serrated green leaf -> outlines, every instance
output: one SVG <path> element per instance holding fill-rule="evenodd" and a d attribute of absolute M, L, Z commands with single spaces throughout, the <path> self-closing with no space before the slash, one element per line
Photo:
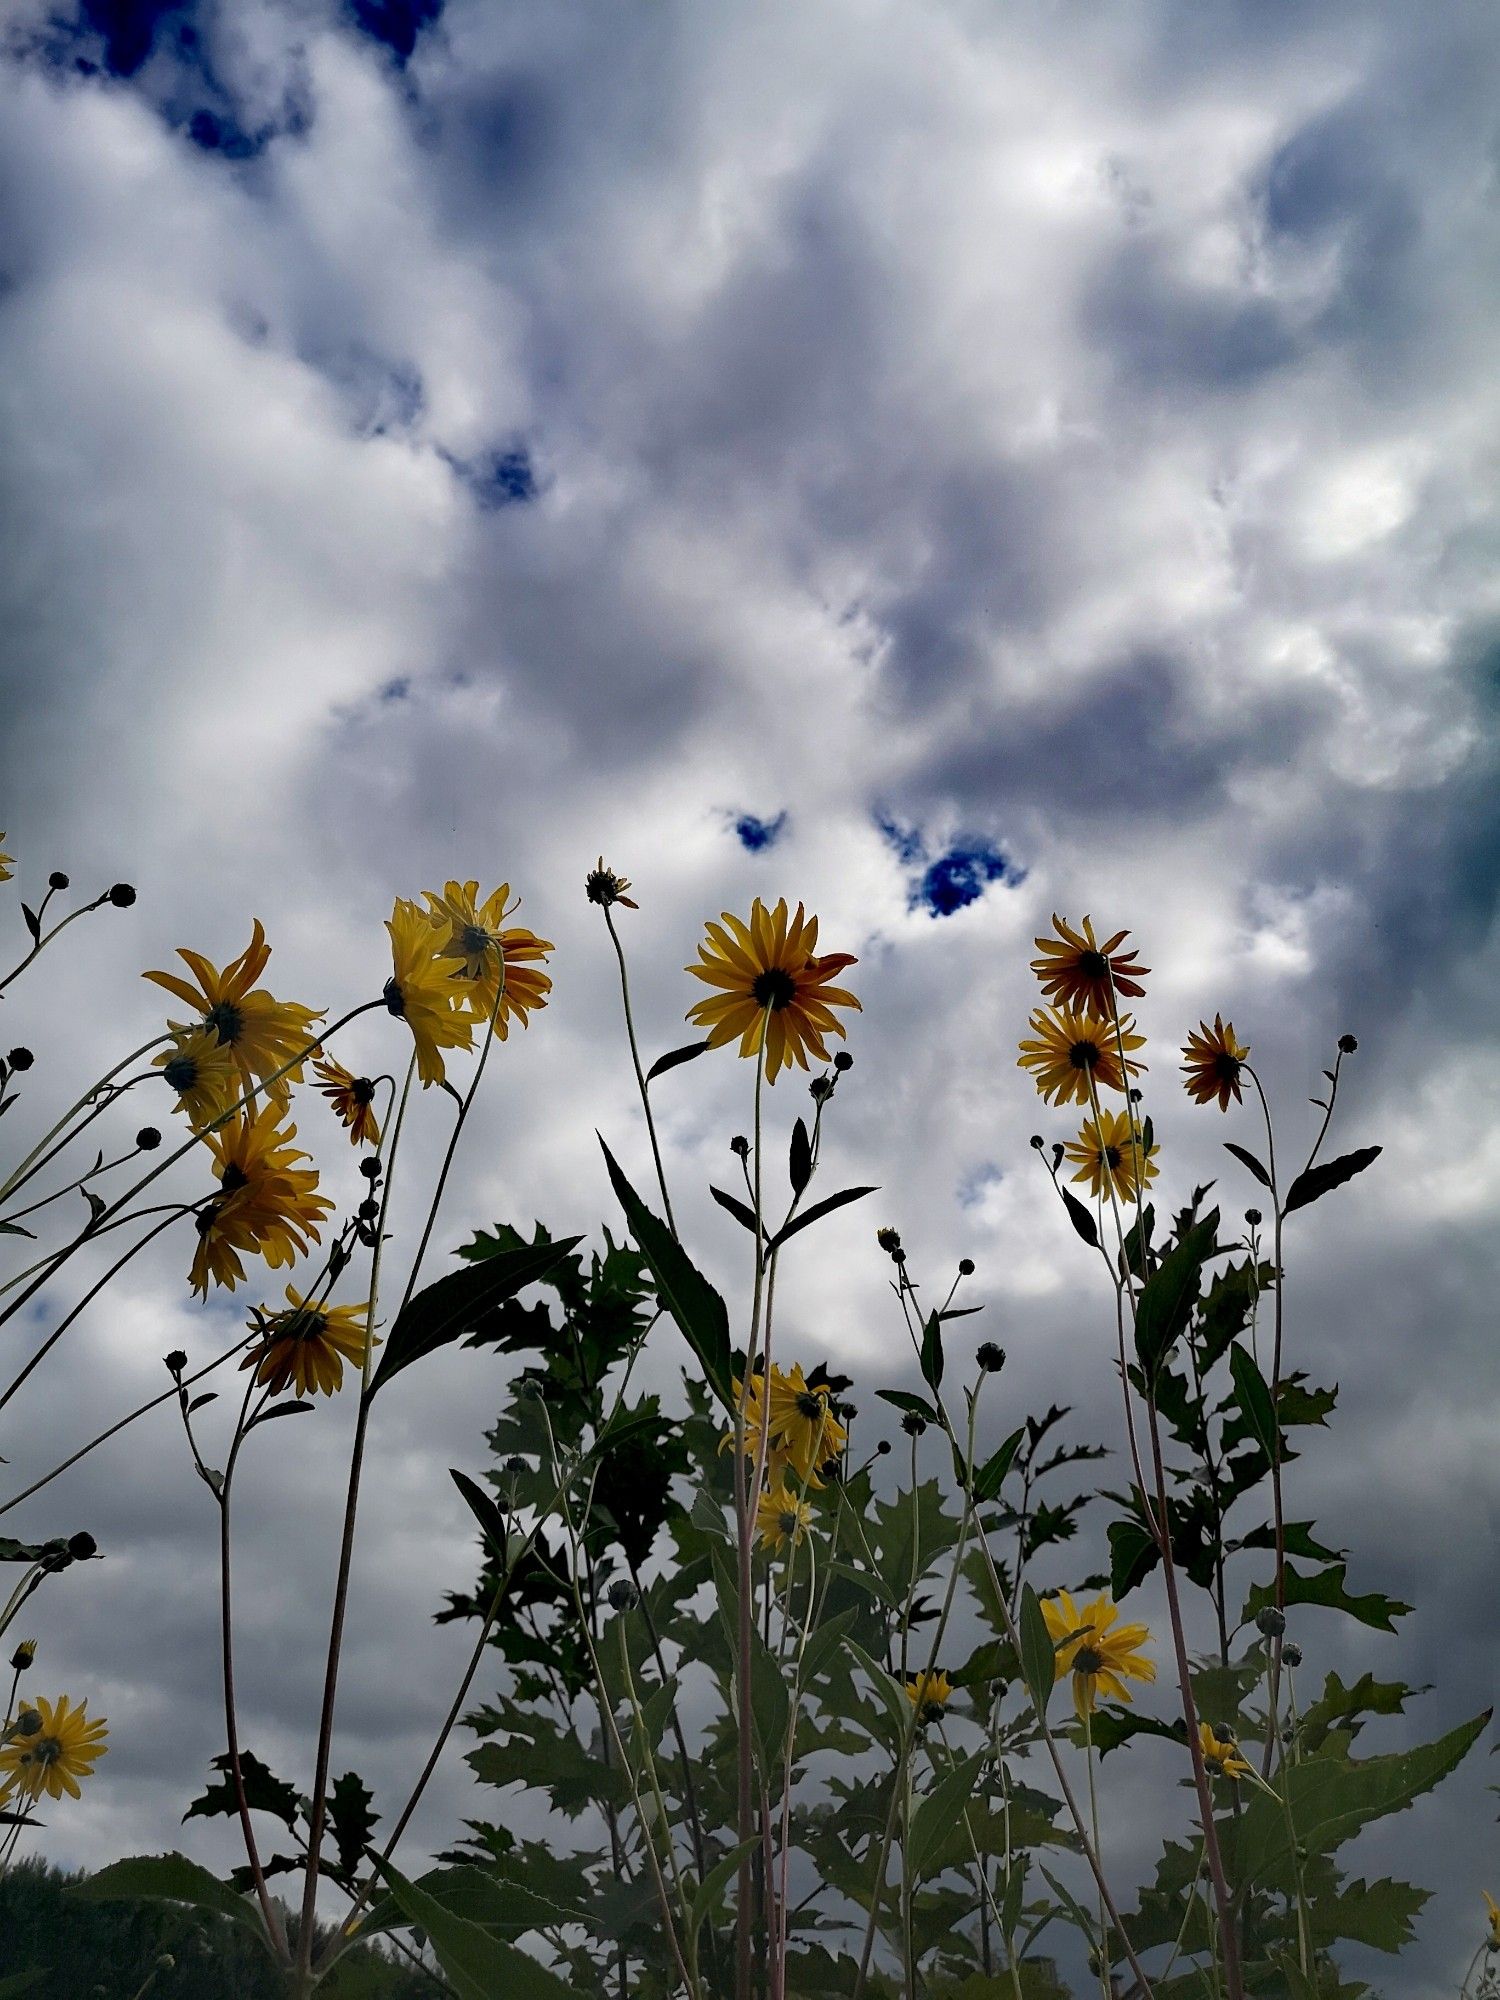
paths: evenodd
<path fill-rule="evenodd" d="M 1218 1223 L 1217 1209 L 1187 1231 L 1142 1286 L 1137 1302 L 1135 1320 L 1135 1346 L 1147 1384 L 1153 1384 L 1160 1367 L 1188 1325 L 1198 1293 L 1202 1267 L 1214 1249 Z"/>
<path fill-rule="evenodd" d="M 1320 1605 L 1341 1611 L 1373 1629 L 1394 1633 L 1394 1620 L 1411 1612 L 1410 1605 L 1375 1592 L 1353 1596 L 1346 1587 L 1347 1564 L 1340 1561 L 1312 1574 L 1301 1573 L 1288 1564 L 1283 1569 L 1285 1605 Z M 1247 1623 L 1264 1607 L 1275 1602 L 1275 1584 L 1251 1586 L 1242 1616 Z"/>
<path fill-rule="evenodd" d="M 417 1293 L 397 1316 L 371 1382 L 371 1395 L 409 1365 L 468 1333 L 483 1314 L 545 1276 L 583 1239 L 573 1236 L 559 1241 L 505 1249 L 470 1262 Z"/>
<path fill-rule="evenodd" d="M 1324 1194 L 1338 1187 L 1369 1167 L 1384 1149 L 1378 1145 L 1359 1149 L 1324 1164 L 1314 1166 L 1297 1176 L 1288 1191 L 1282 1212 L 1284 1216 L 1318 1199 Z"/>
<path fill-rule="evenodd" d="M 679 1327 L 703 1370 L 706 1382 L 725 1409 L 733 1409 L 732 1367 L 727 1310 L 723 1299 L 695 1267 L 667 1227 L 641 1201 L 601 1137 L 600 1141 L 614 1190 L 625 1211 L 631 1232 L 651 1271 L 661 1304 Z"/>

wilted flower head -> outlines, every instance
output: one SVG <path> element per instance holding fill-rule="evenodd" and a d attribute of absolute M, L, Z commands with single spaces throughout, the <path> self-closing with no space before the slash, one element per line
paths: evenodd
<path fill-rule="evenodd" d="M 373 1108 L 376 1086 L 374 1079 L 353 1074 L 331 1056 L 314 1061 L 314 1071 L 318 1081 L 317 1088 L 326 1098 L 343 1125 L 349 1130 L 351 1143 L 356 1146 L 379 1144 L 380 1130 Z"/>
<path fill-rule="evenodd" d="M 589 901 L 606 908 L 616 904 L 635 910 L 639 907 L 627 893 L 631 887 L 631 881 L 605 866 L 601 854 L 595 868 L 586 875 L 586 894 Z"/>

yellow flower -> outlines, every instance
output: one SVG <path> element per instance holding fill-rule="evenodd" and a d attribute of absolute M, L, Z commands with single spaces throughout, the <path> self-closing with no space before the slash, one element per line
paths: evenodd
<path fill-rule="evenodd" d="M 771 1438 L 803 1482 L 820 1488 L 817 1472 L 844 1449 L 846 1430 L 831 1411 L 829 1390 L 821 1386 L 809 1387 L 799 1364 L 786 1373 L 773 1363 L 769 1395 L 769 1419 Z"/>
<path fill-rule="evenodd" d="M 369 1301 L 357 1306 L 312 1305 L 290 1285 L 285 1290 L 290 1309 L 273 1314 L 255 1315 L 262 1340 L 242 1361 L 241 1370 L 256 1367 L 255 1380 L 277 1395 L 293 1383 L 299 1398 L 318 1393 L 334 1394 L 342 1387 L 344 1361 L 362 1369 L 369 1342 Z"/>
<path fill-rule="evenodd" d="M 1202 1021 L 1198 1032 L 1190 1032 L 1188 1043 L 1183 1047 L 1185 1088 L 1197 1103 L 1205 1104 L 1217 1096 L 1220 1109 L 1227 1112 L 1231 1096 L 1237 1101 L 1242 1101 L 1241 1070 L 1249 1055 L 1249 1048 L 1239 1043 L 1232 1027 L 1217 1014 L 1212 1028 Z"/>
<path fill-rule="evenodd" d="M 778 1553 L 789 1539 L 794 1547 L 800 1543 L 812 1519 L 812 1508 L 806 1500 L 798 1498 L 783 1482 L 764 1489 L 756 1505 L 756 1528 L 761 1544 Z"/>
<path fill-rule="evenodd" d="M 1158 1175 L 1154 1159 L 1160 1148 L 1154 1143 L 1145 1150 L 1139 1125 L 1133 1133 L 1130 1114 L 1101 1108 L 1098 1120 L 1086 1120 L 1076 1139 L 1065 1146 L 1066 1157 L 1080 1169 L 1071 1177 L 1075 1183 L 1087 1181 L 1090 1193 L 1097 1197 L 1110 1189 L 1127 1201 L 1133 1200 L 1138 1190 Z"/>
<path fill-rule="evenodd" d="M 773 1084 L 780 1070 L 795 1061 L 807 1070 L 809 1051 L 822 1063 L 830 1060 L 823 1036 L 831 1032 L 843 1037 L 846 1031 L 832 1011 L 835 1006 L 860 1010 L 861 1004 L 849 991 L 828 982 L 856 960 L 851 954 L 815 955 L 819 920 L 805 918 L 802 903 L 790 923 L 784 898 L 771 913 L 757 896 L 748 925 L 724 911 L 722 924 L 708 923 L 698 962 L 685 969 L 719 992 L 693 1005 L 685 1018 L 707 1031 L 709 1046 L 720 1047 L 739 1037 L 741 1056 L 759 1055 L 764 1030 L 766 1079 Z"/>
<path fill-rule="evenodd" d="M 916 1709 L 921 1722 L 931 1724 L 941 1720 L 953 1692 L 952 1684 L 944 1672 L 923 1670 L 907 1681 L 904 1690 L 908 1699 Z"/>
<path fill-rule="evenodd" d="M 1204 1764 L 1212 1771 L 1231 1779 L 1253 1774 L 1253 1768 L 1240 1752 L 1232 1737 L 1219 1738 L 1210 1723 L 1204 1722 L 1199 1725 L 1199 1745 Z"/>
<path fill-rule="evenodd" d="M 373 1110 L 376 1083 L 369 1078 L 355 1076 L 333 1057 L 314 1061 L 314 1071 L 319 1080 L 317 1088 L 326 1097 L 342 1124 L 348 1128 L 352 1145 L 379 1145 L 380 1129 Z"/>
<path fill-rule="evenodd" d="M 532 964 L 555 948 L 525 928 L 501 929 L 508 912 L 509 884 L 503 884 L 479 906 L 477 881 L 447 883 L 442 897 L 426 892 L 431 921 L 443 940 L 438 951 L 439 959 L 457 961 L 454 976 L 469 982 L 465 1000 L 477 1023 L 484 1024 L 494 1012 L 494 1032 L 502 1041 L 507 1039 L 509 1018 L 513 1013 L 524 1028 L 530 1011 L 544 1006 L 552 981 Z"/>
<path fill-rule="evenodd" d="M 0 882 L 6 881 L 12 878 L 13 872 L 13 857 L 0 850 Z M 6 837 L 4 832 L 0 830 L 0 844 Z"/>
<path fill-rule="evenodd" d="M 301 1080 L 302 1064 L 291 1060 L 308 1046 L 314 1024 L 324 1018 L 324 1011 L 278 1000 L 254 985 L 271 955 L 258 918 L 245 952 L 219 972 L 199 953 L 180 948 L 178 953 L 195 976 L 196 986 L 173 973 L 154 971 L 142 975 L 184 1001 L 200 1018 L 197 1025 L 212 1030 L 231 1051 L 242 1080 L 241 1096 L 260 1081 L 283 1107 L 293 1082 Z M 174 1033 L 184 1033 L 184 1024 L 169 1022 Z"/>
<path fill-rule="evenodd" d="M 162 1078 L 177 1096 L 177 1108 L 184 1112 L 195 1132 L 214 1124 L 230 1110 L 243 1093 L 233 1051 L 210 1027 L 177 1030 L 172 1046 L 153 1058 L 154 1065 L 162 1070 Z"/>
<path fill-rule="evenodd" d="M 1136 1649 L 1150 1640 L 1144 1624 L 1126 1624 L 1112 1630 L 1119 1615 L 1118 1609 L 1104 1592 L 1080 1612 L 1069 1593 L 1061 1590 L 1056 1597 L 1042 1600 L 1041 1609 L 1056 1650 L 1055 1679 L 1072 1672 L 1075 1707 L 1080 1720 L 1093 1713 L 1100 1695 L 1129 1702 L 1133 1699 L 1123 1680 L 1154 1681 L 1156 1666 Z"/>
<path fill-rule="evenodd" d="M 473 1027 L 458 986 L 437 954 L 441 940 L 429 917 L 411 900 L 397 899 L 387 926 L 392 942 L 393 974 L 382 993 L 388 1011 L 406 1020 L 415 1042 L 419 1074 L 424 1088 L 444 1081 L 445 1067 L 441 1051 L 445 1048 L 473 1048 Z"/>
<path fill-rule="evenodd" d="M 1500 1950 L 1500 1905 L 1486 1892 L 1482 1892 L 1486 1906 L 1489 1926 L 1489 1944 L 1491 1949 Z"/>
<path fill-rule="evenodd" d="M 1144 1066 L 1126 1058 L 1122 1066 L 1120 1055 L 1121 1045 L 1127 1053 L 1144 1045 L 1144 1036 L 1133 1032 L 1132 1016 L 1120 1016 L 1117 1023 L 1094 1014 L 1056 1007 L 1034 1010 L 1029 1024 L 1033 1039 L 1022 1039 L 1018 1066 L 1032 1070 L 1039 1093 L 1047 1102 L 1089 1104 L 1089 1076 L 1097 1089 L 1124 1091 L 1127 1077 L 1137 1075 Z"/>
<path fill-rule="evenodd" d="M 76 1800 L 80 1795 L 78 1778 L 91 1776 L 97 1759 L 107 1753 L 105 1719 L 88 1719 L 86 1701 L 74 1709 L 65 1694 L 54 1703 L 39 1697 L 24 1704 L 0 1753 L 0 1807 L 13 1798 L 35 1805 L 44 1795 L 59 1801 L 65 1792 Z M 19 1733 L 33 1716 L 39 1719 L 40 1727 Z"/>
<path fill-rule="evenodd" d="M 1129 931 L 1119 930 L 1102 944 L 1096 942 L 1090 917 L 1083 917 L 1081 933 L 1054 913 L 1052 921 L 1057 937 L 1037 937 L 1034 942 L 1041 956 L 1030 964 L 1047 998 L 1060 1006 L 1109 1018 L 1117 1008 L 1117 995 L 1140 997 L 1145 991 L 1140 981 L 1151 969 L 1138 963 L 1134 950 L 1118 951 Z"/>
<path fill-rule="evenodd" d="M 189 1274 L 194 1290 L 206 1296 L 210 1278 L 231 1290 L 245 1275 L 239 1253 L 259 1254 L 272 1268 L 290 1264 L 314 1242 L 321 1241 L 319 1225 L 334 1204 L 317 1192 L 318 1172 L 296 1165 L 310 1156 L 291 1145 L 297 1127 L 278 1128 L 279 1107 L 268 1103 L 256 1116 L 244 1111 L 206 1136 L 222 1188 L 198 1215 L 199 1245 Z"/>

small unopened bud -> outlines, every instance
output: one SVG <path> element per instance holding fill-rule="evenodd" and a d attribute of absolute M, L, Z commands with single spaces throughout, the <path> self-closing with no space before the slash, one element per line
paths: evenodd
<path fill-rule="evenodd" d="M 503 1469 L 508 1475 L 515 1476 L 525 1474 L 530 1468 L 527 1459 L 518 1455 L 513 1455 L 506 1458 L 503 1464 Z"/>
<path fill-rule="evenodd" d="M 1358 1043 L 1354 1035 L 1346 1033 L 1339 1037 L 1337 1046 L 1340 1052 L 1346 1054 L 1351 1054 L 1357 1051 Z"/>
<path fill-rule="evenodd" d="M 919 1412 L 909 1411 L 902 1416 L 901 1425 L 904 1432 L 914 1438 L 921 1436 L 927 1428 L 927 1421 Z"/>
<path fill-rule="evenodd" d="M 363 1219 L 372 1221 L 377 1218 L 380 1212 L 380 1203 L 372 1197 L 366 1199 L 359 1204 L 357 1214 Z"/>
<path fill-rule="evenodd" d="M 184 1350 L 177 1349 L 169 1352 L 164 1358 L 164 1362 L 173 1377 L 178 1378 L 182 1375 L 187 1365 L 188 1358 Z"/>
<path fill-rule="evenodd" d="M 29 1669 L 34 1661 L 37 1648 L 37 1640 L 29 1639 L 20 1643 L 11 1657 L 10 1666 L 14 1672 L 19 1673 Z"/>
<path fill-rule="evenodd" d="M 142 1127 L 137 1133 L 135 1140 L 137 1149 L 141 1151 L 152 1151 L 160 1146 L 162 1137 L 159 1129 L 150 1125 Z"/>
<path fill-rule="evenodd" d="M 901 1247 L 901 1241 L 899 1233 L 894 1227 L 884 1226 L 877 1229 L 876 1238 L 878 1246 L 888 1254 L 894 1257 Z"/>
<path fill-rule="evenodd" d="M 853 1421 L 858 1415 L 857 1405 L 850 1401 L 844 1401 L 833 1405 L 835 1412 L 841 1422 L 847 1424 Z"/>
<path fill-rule="evenodd" d="M 809 1093 L 815 1101 L 820 1104 L 826 1101 L 832 1094 L 834 1087 L 834 1079 L 827 1077 L 814 1077 L 808 1085 Z"/>
<path fill-rule="evenodd" d="M 750 1144 L 748 1139 L 742 1135 L 735 1135 L 730 1142 L 730 1150 L 742 1160 L 747 1159 L 750 1149 Z"/>
<path fill-rule="evenodd" d="M 890 1441 L 886 1439 L 883 1439 L 878 1442 L 876 1449 L 877 1455 L 882 1456 L 888 1455 L 892 1449 Z"/>
<path fill-rule="evenodd" d="M 971 1258 L 965 1257 L 959 1261 L 958 1270 L 960 1277 L 972 1276 L 975 1271 L 975 1263 Z"/>
<path fill-rule="evenodd" d="M 1065 1146 L 1060 1142 L 1054 1142 L 1051 1150 L 1054 1167 L 1060 1166 L 1065 1153 Z"/>
<path fill-rule="evenodd" d="M 61 871 L 53 871 L 48 878 L 50 888 L 55 891 L 64 891 L 70 886 L 70 879 L 67 874 Z"/>
<path fill-rule="evenodd" d="M 834 1068 L 844 1074 L 853 1067 L 854 1057 L 849 1052 L 841 1050 L 834 1055 Z"/>
<path fill-rule="evenodd" d="M 22 1072 L 29 1070 L 33 1065 L 35 1059 L 31 1050 L 23 1046 L 16 1046 L 9 1051 L 6 1058 L 7 1063 L 13 1071 Z"/>
<path fill-rule="evenodd" d="M 616 1579 L 608 1588 L 606 1595 L 608 1606 L 617 1612 L 624 1612 L 633 1608 L 639 1602 L 639 1593 L 634 1583 L 627 1579 Z"/>
<path fill-rule="evenodd" d="M 1252 1207 L 1245 1210 L 1245 1222 L 1252 1228 L 1256 1227 L 1262 1222 L 1262 1212 L 1257 1208 Z"/>
<path fill-rule="evenodd" d="M 1284 1634 L 1286 1627 L 1285 1615 L 1273 1606 L 1265 1606 L 1256 1614 L 1255 1623 L 1258 1631 L 1266 1638 L 1276 1638 Z"/>
<path fill-rule="evenodd" d="M 95 1556 L 99 1548 L 94 1537 L 85 1530 L 71 1536 L 67 1543 L 68 1554 L 75 1560 L 86 1560 Z"/>
<path fill-rule="evenodd" d="M 1137 1104 L 1142 1101 L 1143 1093 L 1139 1087 L 1131 1087 L 1127 1093 L 1129 1101 L 1133 1104 Z"/>
<path fill-rule="evenodd" d="M 1030 1139 L 1029 1143 L 1031 1148 L 1040 1152 L 1043 1148 L 1045 1143 L 1041 1134 L 1033 1134 Z"/>
<path fill-rule="evenodd" d="M 364 1157 L 359 1164 L 359 1172 L 372 1183 L 380 1178 L 382 1170 L 381 1163 L 377 1157 Z"/>
<path fill-rule="evenodd" d="M 115 908 L 124 909 L 133 906 L 137 899 L 137 892 L 131 884 L 121 882 L 113 885 L 108 892 L 108 900 Z"/>
<path fill-rule="evenodd" d="M 1304 1657 L 1302 1649 L 1296 1642 L 1288 1641 L 1282 1646 L 1282 1660 L 1289 1667 L 1296 1667 L 1301 1665 Z"/>
<path fill-rule="evenodd" d="M 981 1369 L 986 1372 L 998 1373 L 1004 1366 L 1007 1358 L 1005 1350 L 993 1342 L 987 1341 L 980 1344 L 976 1352 L 976 1358 Z"/>

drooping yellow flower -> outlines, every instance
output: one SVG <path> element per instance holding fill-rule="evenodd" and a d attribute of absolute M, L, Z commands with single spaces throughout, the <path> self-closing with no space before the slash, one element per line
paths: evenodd
<path fill-rule="evenodd" d="M 362 1369 L 369 1342 L 369 1304 L 337 1306 L 311 1304 L 290 1285 L 286 1289 L 289 1309 L 272 1314 L 256 1314 L 256 1323 L 263 1339 L 243 1358 L 241 1369 L 256 1368 L 255 1381 L 278 1394 L 293 1384 L 299 1397 L 320 1393 L 333 1394 L 342 1388 L 344 1361 Z"/>
<path fill-rule="evenodd" d="M 424 1088 L 444 1081 L 445 1067 L 441 1051 L 446 1048 L 470 1049 L 473 1045 L 473 1024 L 460 986 L 438 953 L 442 941 L 429 916 L 413 901 L 398 898 L 386 926 L 392 940 L 393 974 L 382 993 L 387 1010 L 405 1020 L 415 1042 L 418 1070 Z"/>
<path fill-rule="evenodd" d="M 1239 1044 L 1232 1025 L 1216 1015 L 1212 1029 L 1203 1021 L 1198 1031 L 1190 1033 L 1187 1044 L 1182 1048 L 1185 1088 L 1197 1103 L 1205 1104 L 1216 1097 L 1221 1111 L 1227 1111 L 1231 1097 L 1242 1102 L 1241 1072 L 1250 1052 L 1248 1046 Z"/>
<path fill-rule="evenodd" d="M 314 1071 L 319 1080 L 317 1088 L 327 1099 L 343 1125 L 349 1129 L 351 1143 L 356 1146 L 380 1144 L 380 1129 L 372 1106 L 377 1085 L 371 1078 L 354 1075 L 333 1057 L 314 1061 Z"/>
<path fill-rule="evenodd" d="M 1489 1929 L 1489 1947 L 1494 1950 L 1500 1950 L 1500 1906 L 1488 1892 L 1482 1892 L 1486 1906 Z"/>
<path fill-rule="evenodd" d="M 1080 1719 L 1093 1714 L 1100 1695 L 1130 1703 L 1133 1698 L 1123 1682 L 1126 1678 L 1144 1681 L 1155 1680 L 1156 1665 L 1137 1650 L 1151 1637 L 1145 1624 L 1116 1625 L 1119 1610 L 1104 1592 L 1080 1611 L 1067 1591 L 1060 1591 L 1055 1598 L 1042 1599 L 1041 1610 L 1055 1648 L 1055 1678 L 1072 1673 L 1075 1709 Z"/>
<path fill-rule="evenodd" d="M 441 897 L 425 891 L 432 923 L 442 939 L 438 954 L 468 986 L 463 998 L 476 1022 L 482 1026 L 494 1013 L 494 1033 L 506 1041 L 512 1014 L 525 1027 L 530 1011 L 545 1006 L 552 979 L 535 965 L 555 948 L 525 928 L 502 928 L 505 917 L 518 905 L 508 904 L 509 884 L 502 884 L 482 905 L 478 903 L 478 883 L 449 881 Z"/>
<path fill-rule="evenodd" d="M 171 1046 L 154 1057 L 153 1062 L 177 1097 L 177 1108 L 185 1113 L 193 1130 L 200 1131 L 221 1119 L 243 1095 L 242 1078 L 231 1047 L 221 1041 L 213 1029 L 201 1027 L 177 1031 Z"/>
<path fill-rule="evenodd" d="M 246 1275 L 239 1253 L 258 1254 L 273 1268 L 290 1264 L 314 1242 L 320 1241 L 320 1224 L 334 1204 L 318 1193 L 318 1172 L 297 1165 L 310 1156 L 292 1146 L 297 1127 L 279 1128 L 280 1109 L 272 1102 L 253 1116 L 245 1110 L 206 1136 L 222 1188 L 198 1216 L 199 1245 L 189 1274 L 194 1290 L 206 1296 L 210 1279 L 231 1290 Z"/>
<path fill-rule="evenodd" d="M 1144 1066 L 1131 1060 L 1129 1052 L 1144 1045 L 1144 1036 L 1134 1032 L 1132 1016 L 1121 1016 L 1117 1022 L 1098 1015 L 1056 1007 L 1034 1010 L 1029 1023 L 1032 1038 L 1021 1040 L 1018 1066 L 1031 1070 L 1039 1093 L 1047 1103 L 1088 1105 L 1090 1075 L 1096 1090 L 1124 1091 L 1127 1077 L 1137 1075 Z M 1122 1066 L 1120 1047 L 1127 1052 Z"/>
<path fill-rule="evenodd" d="M 764 1489 L 756 1506 L 756 1531 L 761 1544 L 778 1553 L 788 1540 L 795 1546 L 801 1543 L 805 1531 L 811 1522 L 813 1511 L 811 1505 L 792 1491 L 782 1482 Z"/>
<path fill-rule="evenodd" d="M 1253 1767 L 1243 1756 L 1232 1737 L 1220 1738 L 1210 1723 L 1204 1722 L 1199 1725 L 1199 1745 L 1204 1764 L 1212 1771 L 1231 1779 L 1253 1774 Z"/>
<path fill-rule="evenodd" d="M 760 897 L 755 898 L 748 925 L 726 911 L 721 924 L 708 922 L 698 961 L 685 970 L 719 991 L 692 1006 L 685 1018 L 707 1031 L 709 1046 L 720 1047 L 739 1037 L 741 1057 L 759 1055 L 764 1030 L 766 1077 L 770 1083 L 794 1061 L 807 1070 L 809 1052 L 822 1064 L 830 1060 L 824 1038 L 829 1033 L 845 1036 L 832 1008 L 862 1008 L 854 994 L 829 982 L 857 959 L 844 953 L 816 955 L 818 919 L 805 917 L 802 903 L 790 921 L 784 898 L 768 913 Z"/>
<path fill-rule="evenodd" d="M 86 1700 L 74 1708 L 66 1694 L 53 1703 L 41 1697 L 26 1701 L 0 1753 L 0 1807 L 15 1799 L 34 1806 L 44 1795 L 58 1801 L 66 1793 L 75 1799 L 80 1796 L 78 1780 L 92 1775 L 96 1761 L 107 1752 L 105 1719 L 89 1719 Z M 39 1729 L 30 1721 L 39 1718 Z"/>
<path fill-rule="evenodd" d="M 922 1670 L 907 1681 L 904 1690 L 908 1699 L 917 1711 L 919 1721 L 929 1724 L 941 1721 L 953 1692 L 952 1684 L 945 1672 Z"/>
<path fill-rule="evenodd" d="M 0 882 L 7 881 L 12 878 L 14 857 L 0 850 Z M 0 830 L 0 845 L 4 842 L 6 836 L 4 832 Z"/>
<path fill-rule="evenodd" d="M 1140 981 L 1151 969 L 1139 963 L 1134 949 L 1122 952 L 1118 949 L 1130 933 L 1119 930 L 1102 944 L 1096 942 L 1091 918 L 1084 916 L 1081 932 L 1054 913 L 1052 921 L 1057 937 L 1039 936 L 1033 941 L 1041 956 L 1030 963 L 1045 995 L 1058 1006 L 1110 1018 L 1117 1007 L 1119 994 L 1140 998 L 1145 990 Z"/>
<path fill-rule="evenodd" d="M 1138 1121 L 1133 1130 L 1131 1114 L 1101 1107 L 1098 1119 L 1086 1120 L 1076 1138 L 1064 1147 L 1067 1160 L 1078 1167 L 1071 1180 L 1088 1183 L 1090 1193 L 1097 1197 L 1109 1189 L 1125 1201 L 1133 1200 L 1138 1190 L 1154 1179 L 1159 1171 L 1154 1160 L 1160 1148 L 1153 1142 L 1147 1150 Z"/>
<path fill-rule="evenodd" d="M 254 986 L 271 954 L 259 919 L 253 922 L 252 938 L 244 953 L 219 972 L 199 953 L 180 948 L 178 953 L 195 976 L 196 985 L 171 972 L 152 971 L 142 975 L 186 1003 L 199 1018 L 196 1025 L 213 1030 L 231 1052 L 242 1081 L 241 1096 L 258 1082 L 284 1107 L 293 1082 L 301 1080 L 302 1064 L 291 1060 L 308 1047 L 315 1024 L 324 1018 L 324 1011 L 274 999 L 267 990 Z M 183 1033 L 185 1024 L 170 1022 L 173 1033 Z"/>
<path fill-rule="evenodd" d="M 824 1386 L 809 1386 L 799 1364 L 784 1372 L 773 1363 L 769 1394 L 769 1426 L 772 1440 L 802 1481 L 821 1487 L 817 1473 L 844 1449 L 847 1431 L 832 1412 L 830 1392 Z"/>

